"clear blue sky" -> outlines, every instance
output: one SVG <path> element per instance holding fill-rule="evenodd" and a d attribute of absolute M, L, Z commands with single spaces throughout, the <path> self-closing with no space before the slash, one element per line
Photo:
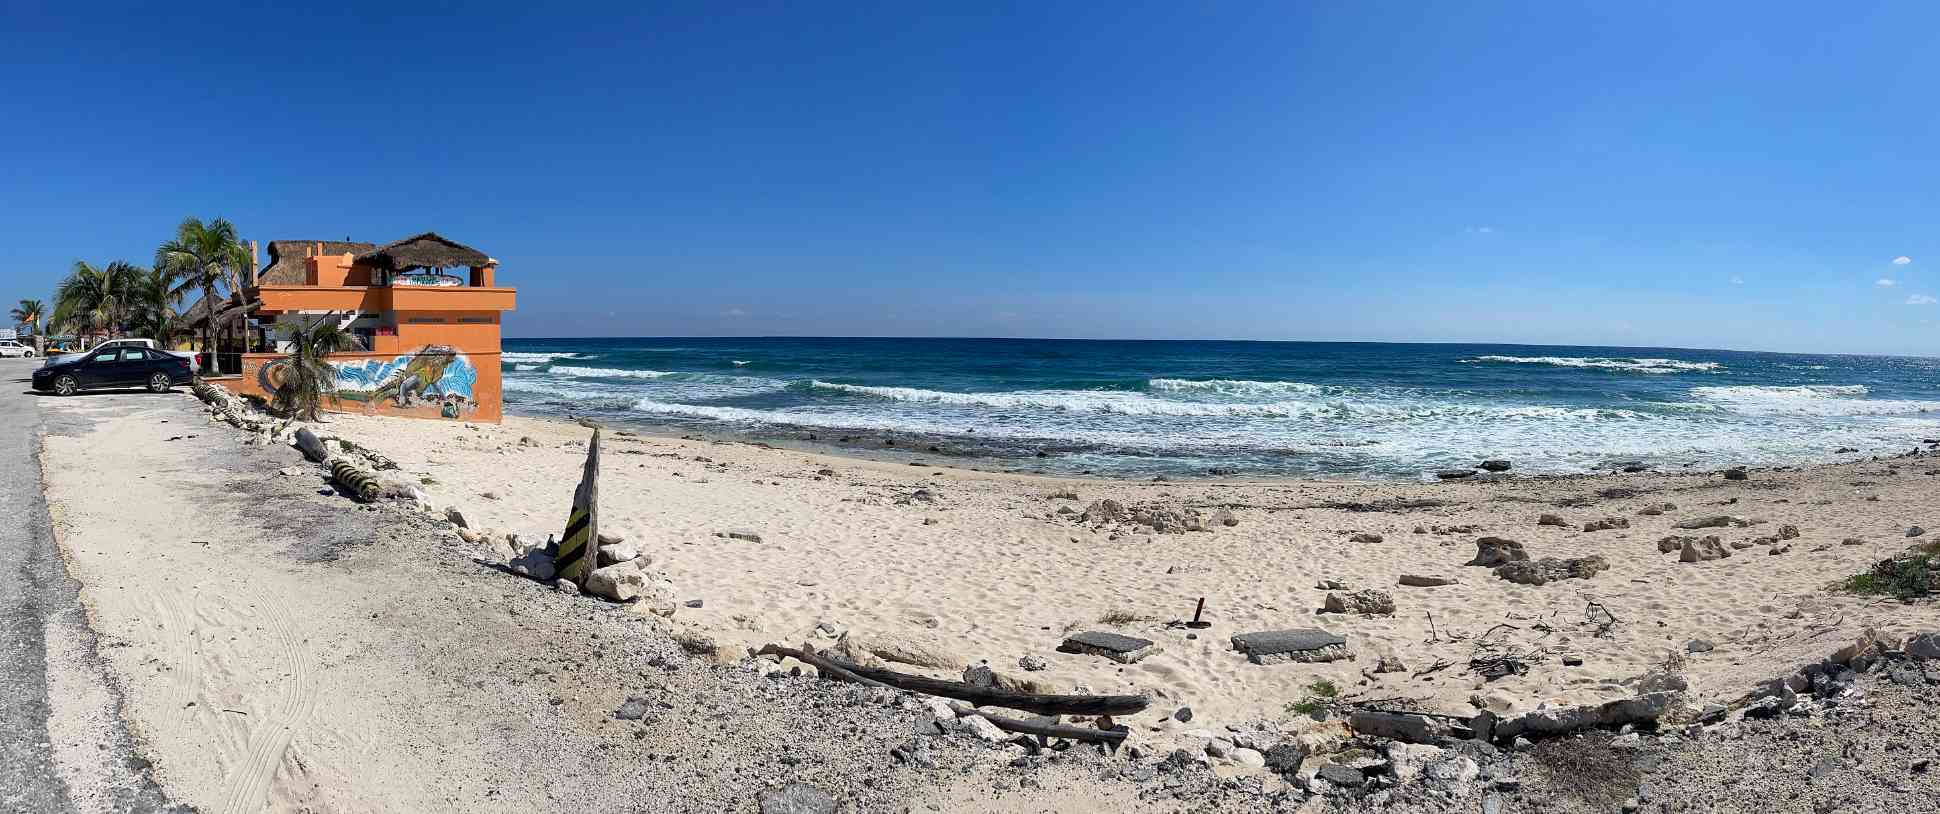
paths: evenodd
<path fill-rule="evenodd" d="M 460 5 L 419 14 L 392 4 L 316 4 L 311 10 L 0 2 L 0 301 L 46 294 L 73 259 L 146 261 L 183 215 L 231 218 L 248 237 L 389 240 L 430 228 L 501 258 L 501 279 L 522 289 L 510 335 L 906 335 L 1499 341 L 1940 354 L 1940 243 L 1939 4 L 1910 3 L 1241 3 L 805 4 Z"/>

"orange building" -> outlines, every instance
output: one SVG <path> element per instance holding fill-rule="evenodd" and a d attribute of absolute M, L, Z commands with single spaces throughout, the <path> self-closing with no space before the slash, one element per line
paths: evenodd
<path fill-rule="evenodd" d="M 277 386 L 290 332 L 320 319 L 333 319 L 358 337 L 365 350 L 332 354 L 329 361 L 336 369 L 336 392 L 324 405 L 334 411 L 375 413 L 496 423 L 502 418 L 500 347 L 502 313 L 515 308 L 515 289 L 496 285 L 497 261 L 478 251 L 429 232 L 382 246 L 344 242 L 271 241 L 271 262 L 248 289 L 256 345 L 266 352 L 241 353 L 239 391 L 269 398 Z"/>

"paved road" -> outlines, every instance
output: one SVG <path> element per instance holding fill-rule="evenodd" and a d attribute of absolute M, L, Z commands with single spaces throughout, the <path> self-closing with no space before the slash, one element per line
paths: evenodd
<path fill-rule="evenodd" d="M 78 585 L 70 578 L 56 550 L 42 488 L 39 452 L 44 423 L 42 398 L 30 392 L 28 377 L 40 360 L 0 359 L 0 812 L 176 811 L 148 776 L 146 762 L 133 752 L 132 741 L 117 714 L 119 699 L 105 679 L 95 655 L 95 642 L 78 600 Z M 87 698 L 50 697 L 50 681 L 56 686 L 108 688 Z M 74 723 L 59 739 L 50 734 L 50 717 Z"/>

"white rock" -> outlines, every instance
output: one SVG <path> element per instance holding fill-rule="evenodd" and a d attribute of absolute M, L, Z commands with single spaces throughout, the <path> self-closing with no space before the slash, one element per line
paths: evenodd
<path fill-rule="evenodd" d="M 1444 751 L 1439 747 L 1423 744 L 1412 744 L 1395 741 L 1386 743 L 1384 751 L 1390 762 L 1392 771 L 1397 781 L 1403 783 L 1410 782 L 1421 775 L 1427 765 L 1439 758 Z"/>
<path fill-rule="evenodd" d="M 1230 752 L 1229 757 L 1235 764 L 1246 768 L 1250 770 L 1261 769 L 1265 767 L 1265 758 L 1263 754 L 1256 750 L 1244 748 L 1235 748 Z"/>
<path fill-rule="evenodd" d="M 925 708 L 937 720 L 943 722 L 954 720 L 957 716 L 956 712 L 945 699 L 932 696 L 924 699 Z"/>
<path fill-rule="evenodd" d="M 622 543 L 600 545 L 597 550 L 599 562 L 602 566 L 618 563 L 635 561 L 641 556 L 637 547 Z"/>
<path fill-rule="evenodd" d="M 626 602 L 639 598 L 646 588 L 646 579 L 639 569 L 630 562 L 624 562 L 594 570 L 587 576 L 586 587 L 587 592 L 617 601 Z"/>
<path fill-rule="evenodd" d="M 1005 733 L 980 715 L 971 715 L 961 719 L 962 725 L 976 737 L 988 743 L 1002 743 L 1006 738 Z"/>

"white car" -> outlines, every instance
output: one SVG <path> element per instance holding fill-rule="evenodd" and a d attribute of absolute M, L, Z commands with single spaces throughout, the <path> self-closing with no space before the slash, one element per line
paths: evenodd
<path fill-rule="evenodd" d="M 30 358 L 36 355 L 32 346 L 24 345 L 17 341 L 11 340 L 0 340 L 0 358 L 13 357 L 23 357 Z"/>
<path fill-rule="evenodd" d="M 78 358 L 86 353 L 109 348 L 134 347 L 147 348 L 187 359 L 191 362 L 191 369 L 199 369 L 200 359 L 198 353 L 186 351 L 173 351 L 157 347 L 153 340 L 144 338 L 124 338 L 104 341 L 83 351 L 68 354 L 48 356 L 44 362 L 43 367 L 55 365 Z"/>

